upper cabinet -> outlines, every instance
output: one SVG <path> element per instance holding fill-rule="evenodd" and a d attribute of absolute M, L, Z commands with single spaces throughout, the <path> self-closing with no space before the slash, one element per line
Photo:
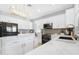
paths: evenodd
<path fill-rule="evenodd" d="M 69 8 L 71 9 L 67 9 L 65 13 L 66 18 L 65 16 L 66 23 L 66 27 L 68 24 L 72 24 L 75 25 L 75 19 L 74 15 L 75 17 L 74 8 Z"/>
<path fill-rule="evenodd" d="M 78 26 L 79 26 L 79 5 L 77 5 L 79 4 L 75 5 L 74 9 L 75 7 L 75 25 Z"/>
<path fill-rule="evenodd" d="M 73 8 L 67 9 L 65 14 L 66 16 L 66 25 L 71 24 L 72 24 L 76 27 L 79 26 L 79 5 L 77 4 L 73 6 L 75 7 Z"/>
<path fill-rule="evenodd" d="M 61 28 L 65 27 L 65 14 L 60 14 L 55 16 L 54 15 L 53 19 L 51 19 L 53 24 L 53 28 Z"/>
<path fill-rule="evenodd" d="M 30 20 L 25 19 L 21 19 L 19 18 L 6 15 L 4 15 L 0 14 L 0 22 L 6 22 L 13 23 L 17 23 L 18 24 L 18 28 L 21 29 L 32 29 L 32 24 Z"/>

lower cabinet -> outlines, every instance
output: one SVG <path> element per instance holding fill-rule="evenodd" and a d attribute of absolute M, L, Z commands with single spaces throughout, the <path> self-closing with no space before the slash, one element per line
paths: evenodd
<path fill-rule="evenodd" d="M 33 49 L 33 42 L 30 42 L 22 44 L 22 50 L 23 54 L 25 54 Z"/>
<path fill-rule="evenodd" d="M 34 44 L 33 43 L 34 48 L 35 48 L 41 45 L 42 43 L 42 38 L 41 33 L 38 33 L 37 38 L 36 36 L 33 42 Z"/>
<path fill-rule="evenodd" d="M 16 45 L 7 46 L 3 47 L 2 50 L 2 55 L 17 55 L 18 53 L 18 55 L 21 54 L 22 54 L 22 49 L 20 44 L 14 44 Z"/>
<path fill-rule="evenodd" d="M 37 37 L 33 42 L 33 44 L 34 42 L 33 47 L 36 48 L 40 45 L 41 45 L 41 44 L 38 39 Z"/>
<path fill-rule="evenodd" d="M 0 39 L 0 56 L 2 52 L 1 49 L 1 37 Z"/>
<path fill-rule="evenodd" d="M 22 55 L 32 50 L 33 48 L 33 44 L 31 40 L 30 42 L 26 43 L 28 42 L 24 43 L 19 43 L 13 44 L 9 46 L 4 46 L 2 49 L 2 55 Z"/>
<path fill-rule="evenodd" d="M 25 54 L 33 49 L 33 38 L 29 39 L 31 38 L 26 38 L 28 37 L 21 39 L 23 38 L 18 39 L 18 37 L 15 37 L 11 39 L 12 38 L 8 38 L 4 37 L 6 38 L 2 38 L 2 44 L 1 51 L 0 51 L 2 55 L 21 55 Z"/>
<path fill-rule="evenodd" d="M 2 55 L 21 55 L 26 53 L 33 49 L 31 45 L 28 45 L 25 43 L 21 44 L 17 44 L 9 46 L 6 46 L 2 48 Z"/>
<path fill-rule="evenodd" d="M 15 36 L 11 37 L 4 37 L 0 39 L 0 55 L 22 55 L 27 53 L 33 49 L 37 47 L 35 46 L 38 46 L 38 43 L 41 43 L 37 41 L 40 39 L 33 36 L 34 37 L 29 37 L 25 35 L 23 36 L 18 36 L 20 37 Z"/>

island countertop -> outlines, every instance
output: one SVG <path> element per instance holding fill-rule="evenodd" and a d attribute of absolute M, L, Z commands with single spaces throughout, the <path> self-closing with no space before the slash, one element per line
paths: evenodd
<path fill-rule="evenodd" d="M 27 55 L 77 55 L 75 54 L 79 55 L 79 41 L 67 40 L 58 39 L 58 37 L 55 38 L 43 45 L 33 50 L 26 54 Z"/>

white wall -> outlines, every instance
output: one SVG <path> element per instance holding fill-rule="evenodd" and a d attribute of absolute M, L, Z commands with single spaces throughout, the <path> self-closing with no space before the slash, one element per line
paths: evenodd
<path fill-rule="evenodd" d="M 40 29 L 43 29 L 43 24 L 48 23 L 53 23 L 53 28 L 64 28 L 69 24 L 78 25 L 78 21 L 76 21 L 75 19 L 75 13 L 74 8 L 70 8 L 69 10 L 68 8 L 64 14 L 60 14 L 55 16 L 53 16 L 46 18 L 41 19 L 37 21 L 35 21 L 36 27 L 36 32 L 40 32 Z M 76 22 L 75 24 L 75 20 Z"/>
<path fill-rule="evenodd" d="M 53 23 L 53 28 L 56 28 L 65 27 L 65 14 L 58 14 L 60 15 L 53 16 L 46 18 L 41 19 L 37 21 L 35 21 L 36 27 L 36 32 L 40 32 L 40 29 L 43 29 L 43 24 L 48 23 Z"/>
<path fill-rule="evenodd" d="M 10 16 L 0 15 L 0 21 L 13 23 L 17 23 L 18 24 L 18 28 L 21 29 L 32 29 L 32 23 L 28 20 L 22 19 L 11 17 Z"/>

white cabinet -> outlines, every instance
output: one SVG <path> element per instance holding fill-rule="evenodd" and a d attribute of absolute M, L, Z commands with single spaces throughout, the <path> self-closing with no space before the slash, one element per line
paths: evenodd
<path fill-rule="evenodd" d="M 4 55 L 4 54 L 19 54 L 20 51 L 19 51 L 20 50 L 20 46 L 22 45 L 19 43 L 18 36 L 10 36 L 10 37 L 4 37 L 2 38 L 2 54 Z M 19 51 L 19 52 L 18 52 Z"/>
<path fill-rule="evenodd" d="M 3 55 L 20 55 L 25 54 L 30 51 L 34 48 L 39 47 L 37 46 L 41 45 L 41 33 L 37 33 L 38 35 L 36 38 L 34 34 L 27 34 L 15 36 L 11 36 L 5 37 L 0 38 L 0 53 Z"/>
<path fill-rule="evenodd" d="M 1 47 L 1 39 L 3 38 L 0 38 L 0 56 L 2 51 L 1 50 L 2 45 Z"/>
<path fill-rule="evenodd" d="M 37 38 L 36 36 L 33 42 L 34 42 L 33 46 L 34 44 L 34 48 L 35 48 L 42 44 L 42 37 L 41 33 L 37 33 Z"/>
<path fill-rule="evenodd" d="M 0 52 L 3 52 L 1 53 L 2 55 L 21 55 L 26 53 L 33 49 L 33 40 L 34 40 L 34 34 L 29 34 L 29 35 L 26 35 L 26 34 L 25 35 L 18 35 L 18 36 L 9 36 L 9 37 L 4 37 L 0 39 L 0 40 L 2 40 L 2 43 L 0 45 L 2 45 L 0 46 L 1 47 L 1 51 Z M 2 46 L 2 47 L 1 46 Z"/>
<path fill-rule="evenodd" d="M 60 14 L 55 16 L 54 16 L 52 20 L 51 20 L 53 24 L 53 28 L 61 28 L 65 27 L 65 14 Z"/>
<path fill-rule="evenodd" d="M 2 54 L 5 55 L 5 54 L 8 55 L 12 55 L 19 54 L 17 55 L 22 54 L 22 50 L 21 45 L 17 43 L 18 44 L 14 44 L 10 46 L 5 46 L 2 51 Z"/>
<path fill-rule="evenodd" d="M 75 26 L 79 26 L 79 4 L 76 4 L 74 8 L 75 8 Z"/>
<path fill-rule="evenodd" d="M 21 29 L 32 29 L 32 25 L 31 21 L 27 20 L 23 21 L 25 20 L 19 18 L 7 15 L 1 14 L 0 15 L 0 20 L 1 22 L 5 22 L 16 23 L 18 24 L 18 28 Z"/>
<path fill-rule="evenodd" d="M 75 15 L 74 11 L 75 13 L 74 8 L 69 8 L 71 9 L 67 9 L 66 12 L 66 20 L 65 18 L 66 22 L 66 27 L 68 24 L 72 24 L 75 25 Z"/>
<path fill-rule="evenodd" d="M 77 4 L 73 7 L 75 8 L 75 34 L 78 34 L 79 32 L 79 4 Z"/>
<path fill-rule="evenodd" d="M 34 40 L 35 36 L 36 35 L 32 34 L 27 35 L 29 34 L 25 35 L 21 35 L 17 38 L 20 39 L 21 44 L 22 42 L 21 47 L 23 51 L 23 55 L 24 54 L 27 52 L 28 52 L 33 49 L 33 42 L 35 39 Z"/>
<path fill-rule="evenodd" d="M 23 54 L 25 54 L 27 52 L 31 51 L 33 48 L 33 41 L 29 40 L 28 43 L 24 43 L 22 46 L 23 50 Z"/>

